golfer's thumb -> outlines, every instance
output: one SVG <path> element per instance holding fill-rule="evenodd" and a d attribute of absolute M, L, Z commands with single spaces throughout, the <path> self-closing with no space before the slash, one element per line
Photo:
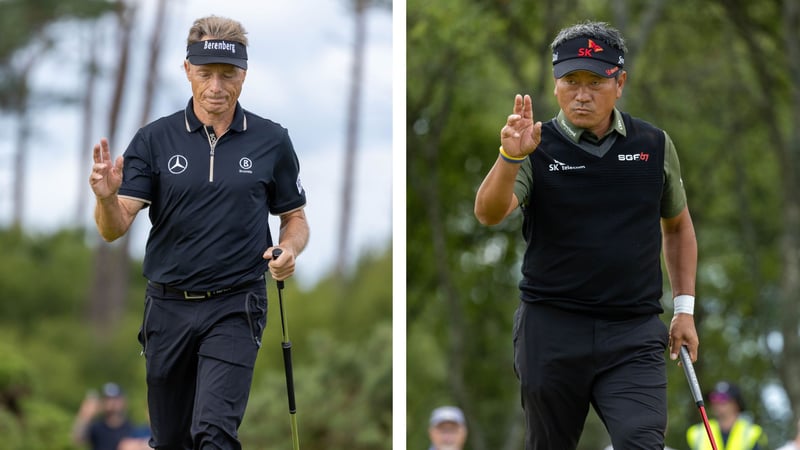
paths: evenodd
<path fill-rule="evenodd" d="M 262 256 L 265 260 L 271 261 L 277 259 L 283 253 L 282 249 L 276 246 L 274 246 L 267 249 L 266 249 Z"/>

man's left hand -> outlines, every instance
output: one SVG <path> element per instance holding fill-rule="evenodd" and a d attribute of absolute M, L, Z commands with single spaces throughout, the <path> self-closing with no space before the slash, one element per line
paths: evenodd
<path fill-rule="evenodd" d="M 677 361 L 681 346 L 686 345 L 693 363 L 697 360 L 698 354 L 699 341 L 694 322 L 694 316 L 690 314 L 678 313 L 672 319 L 669 329 L 669 344 L 670 358 Z"/>
<path fill-rule="evenodd" d="M 279 246 L 281 245 L 268 248 L 261 257 L 269 261 L 269 270 L 273 279 L 277 281 L 282 281 L 292 276 L 295 270 L 295 264 L 296 256 L 293 250 L 287 246 Z M 283 253 L 277 258 L 273 260 L 273 250 L 279 248 Z"/>

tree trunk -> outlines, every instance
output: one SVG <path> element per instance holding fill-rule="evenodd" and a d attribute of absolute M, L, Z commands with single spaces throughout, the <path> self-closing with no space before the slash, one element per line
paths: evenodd
<path fill-rule="evenodd" d="M 349 244 L 351 232 L 351 220 L 353 212 L 353 187 L 356 176 L 355 166 L 358 143 L 360 101 L 364 61 L 364 50 L 366 42 L 366 13 L 368 5 L 368 0 L 354 0 L 354 9 L 355 34 L 353 46 L 353 57 L 351 73 L 351 82 L 348 106 L 344 170 L 343 174 L 342 205 L 340 216 L 339 235 L 336 270 L 340 276 L 344 274 L 349 260 Z"/>
<path fill-rule="evenodd" d="M 157 6 L 154 15 L 154 23 L 150 41 L 149 59 L 145 67 L 148 67 L 144 90 L 144 102 L 140 118 L 140 125 L 143 126 L 149 122 L 151 113 L 152 105 L 155 96 L 159 73 L 158 69 L 160 60 L 163 36 L 164 24 L 166 17 L 166 6 L 169 0 L 158 0 Z"/>
<path fill-rule="evenodd" d="M 638 55 L 642 49 L 647 47 L 648 42 L 650 35 L 662 16 L 665 5 L 665 0 L 653 0 L 647 3 L 648 6 L 646 10 L 641 16 L 640 24 L 634 28 L 639 30 L 638 35 L 633 36 L 633 26 L 631 26 L 628 13 L 630 8 L 625 0 L 613 0 L 612 5 L 614 20 L 612 25 L 619 30 L 626 39 L 626 46 L 628 50 L 625 56 L 625 66 L 630 70 Z M 618 99 L 616 105 L 618 109 L 624 110 L 626 97 L 624 95 Z"/>
<path fill-rule="evenodd" d="M 84 192 L 87 187 L 87 180 L 85 175 L 89 172 L 92 162 L 90 153 L 95 139 L 92 125 L 94 117 L 94 109 L 95 95 L 98 66 L 96 46 L 89 46 L 86 68 L 86 79 L 85 90 L 82 103 L 82 112 L 83 116 L 82 133 L 79 148 L 79 171 L 78 176 L 79 186 L 78 193 Z M 75 214 L 75 223 L 82 227 L 89 208 L 89 197 L 79 194 Z M 94 23 L 89 36 L 90 42 L 96 42 L 99 34 Z"/>
<path fill-rule="evenodd" d="M 787 60 L 790 92 L 790 117 L 788 130 L 789 134 L 786 144 L 787 159 L 793 169 L 790 182 L 785 183 L 787 204 L 784 210 L 784 235 L 782 249 L 784 263 L 781 300 L 781 329 L 784 344 L 783 355 L 779 369 L 783 385 L 789 397 L 792 409 L 798 416 L 800 409 L 800 381 L 797 376 L 800 371 L 800 330 L 797 326 L 800 322 L 800 304 L 798 297 L 800 289 L 800 199 L 797 188 L 799 183 L 797 177 L 800 171 L 800 6 L 795 0 L 783 0 L 783 24 L 785 52 Z"/>
<path fill-rule="evenodd" d="M 21 69 L 16 80 L 16 91 L 13 102 L 18 120 L 14 159 L 12 202 L 12 216 L 11 227 L 18 228 L 22 227 L 25 205 L 26 165 L 30 148 L 29 144 L 31 133 L 31 122 L 28 116 L 29 104 L 29 75 L 35 61 L 35 57 L 31 56 Z"/>
<path fill-rule="evenodd" d="M 94 277 L 90 294 L 88 318 L 96 331 L 102 335 L 111 331 L 122 315 L 129 285 L 130 260 L 128 252 L 129 234 L 125 234 L 113 247 L 101 243 L 96 249 Z M 120 1 L 118 15 L 119 31 L 117 73 L 110 111 L 108 139 L 112 148 L 119 147 L 115 139 L 127 76 L 132 29 L 135 10 Z"/>
<path fill-rule="evenodd" d="M 25 185 L 26 180 L 25 173 L 26 162 L 28 158 L 30 134 L 30 122 L 28 116 L 27 94 L 24 92 L 19 92 L 20 103 L 16 112 L 18 120 L 14 159 L 14 175 L 12 209 L 12 220 L 11 224 L 13 228 L 22 228 L 24 209 Z M 27 75 L 23 75 L 21 83 L 27 87 Z M 25 86 L 22 90 L 27 91 Z"/>

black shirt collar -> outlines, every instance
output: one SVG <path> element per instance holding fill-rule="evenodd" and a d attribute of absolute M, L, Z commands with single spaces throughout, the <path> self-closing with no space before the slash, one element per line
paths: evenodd
<path fill-rule="evenodd" d="M 194 132 L 199 130 L 204 125 L 197 117 L 193 109 L 193 98 L 190 98 L 187 106 L 185 110 L 185 125 L 187 132 Z M 237 100 L 234 116 L 232 122 L 229 127 L 229 130 L 240 132 L 246 131 L 247 127 L 247 121 L 243 109 Z"/>

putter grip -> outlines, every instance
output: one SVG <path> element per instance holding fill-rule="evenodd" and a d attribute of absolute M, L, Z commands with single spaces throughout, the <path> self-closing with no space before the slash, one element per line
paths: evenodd
<path fill-rule="evenodd" d="M 698 407 L 703 406 L 703 399 L 700 387 L 687 347 L 681 345 L 680 354 L 680 358 L 695 402 Z"/>
<path fill-rule="evenodd" d="M 296 409 L 293 380 L 293 375 L 291 351 L 291 341 L 282 343 L 284 363 L 285 368 L 287 392 L 288 394 L 288 402 L 290 414 L 296 414 Z"/>
<path fill-rule="evenodd" d="M 282 250 L 279 248 L 274 248 L 272 252 L 272 259 L 274 260 L 278 258 L 282 253 Z M 277 280 L 277 285 L 278 289 L 283 289 L 284 287 L 284 281 L 280 280 L 278 282 Z"/>

